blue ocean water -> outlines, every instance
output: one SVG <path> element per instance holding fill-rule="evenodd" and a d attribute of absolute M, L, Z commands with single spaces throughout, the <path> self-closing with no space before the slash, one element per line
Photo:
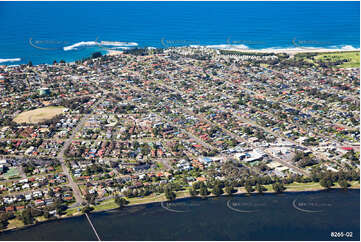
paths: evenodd
<path fill-rule="evenodd" d="M 19 64 L 31 61 L 35 64 L 46 63 L 51 63 L 55 60 L 73 61 L 89 56 L 94 52 L 98 50 L 105 52 L 105 48 L 133 48 L 136 44 L 140 47 L 162 47 L 192 45 L 237 45 L 243 48 L 257 49 L 268 48 L 293 48 L 301 46 L 312 47 L 339 48 L 346 48 L 351 49 L 360 47 L 360 2 L 355 2 L 0 2 L 0 64 Z"/>

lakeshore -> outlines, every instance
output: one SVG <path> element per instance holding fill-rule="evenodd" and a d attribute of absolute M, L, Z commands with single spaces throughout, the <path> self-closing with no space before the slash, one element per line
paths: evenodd
<path fill-rule="evenodd" d="M 68 219 L 74 217 L 78 217 L 84 215 L 84 213 L 80 211 L 82 207 L 76 207 L 74 208 L 70 208 L 66 211 L 66 215 L 51 218 L 47 220 L 45 218 L 41 218 L 41 220 L 37 220 L 36 224 L 24 225 L 20 220 L 16 221 L 17 219 L 10 221 L 10 225 L 6 230 L 2 230 L 2 232 L 8 231 L 12 231 L 31 227 L 39 225 L 39 223 L 43 223 L 55 220 L 64 219 Z M 134 198 L 128 199 L 129 204 L 124 206 L 124 208 L 143 205 L 152 204 L 157 204 L 165 202 L 171 202 L 162 194 L 156 194 L 158 195 L 141 198 Z M 304 184 L 300 183 L 286 185 L 287 189 L 284 193 L 294 193 L 315 192 L 326 191 L 327 189 L 323 188 L 317 183 Z M 97 213 L 115 211 L 121 209 L 114 201 L 114 199 L 112 198 L 99 203 L 95 206 L 91 205 L 94 209 L 91 213 Z M 179 200 L 196 198 L 207 199 L 217 198 L 218 197 L 210 193 L 208 196 L 202 197 L 198 195 L 196 196 L 191 196 L 188 190 L 176 192 L 175 202 Z M 238 189 L 236 193 L 235 191 L 232 195 L 222 194 L 221 193 L 221 197 L 230 197 L 243 196 L 250 197 L 248 196 L 262 195 L 255 191 L 248 194 L 243 187 Z M 357 181 L 352 183 L 348 190 L 359 190 L 361 185 Z M 271 185 L 266 185 L 267 190 L 262 193 L 263 194 L 278 195 L 272 189 Z M 331 189 L 342 190 L 339 186 L 335 185 Z"/>
<path fill-rule="evenodd" d="M 267 237 L 273 240 L 285 240 L 285 235 L 289 236 L 294 240 L 305 240 L 309 236 L 314 236 L 312 240 L 327 240 L 330 236 L 330 232 L 334 229 L 345 229 L 341 224 L 347 222 L 348 226 L 347 231 L 352 232 L 352 237 L 340 239 L 345 240 L 357 240 L 359 236 L 357 224 L 358 211 L 359 190 L 350 189 L 347 193 L 335 188 L 328 192 L 324 191 L 294 192 L 286 192 L 278 195 L 270 194 L 245 196 L 237 195 L 231 196 L 211 197 L 207 199 L 195 198 L 188 198 L 178 199 L 171 203 L 153 203 L 130 206 L 124 208 L 92 213 L 88 215 L 102 240 L 156 240 L 165 240 L 166 238 L 180 240 L 218 240 L 227 236 L 229 240 L 250 240 L 250 238 L 263 240 Z M 14 235 L 19 236 L 15 240 L 19 240 L 24 236 L 32 235 L 27 240 L 45 239 L 52 240 L 97 240 L 84 216 L 80 216 L 40 223 L 34 226 L 3 233 L 0 238 L 4 240 L 14 239 Z M 279 227 L 284 228 L 288 222 L 287 229 L 296 234 L 281 232 L 274 227 L 276 233 L 272 233 L 269 227 L 275 218 Z M 332 222 L 336 224 L 324 233 L 320 232 L 324 225 Z M 315 213 L 303 212 L 294 207 L 295 203 L 306 211 L 320 211 Z M 223 229 L 225 229 L 224 233 L 214 229 L 217 224 L 223 224 Z M 233 226 L 242 226 L 242 230 L 228 230 Z M 138 227 L 143 228 L 141 233 L 135 233 Z M 307 235 L 299 233 L 307 230 L 311 233 Z M 154 226 L 144 225 L 153 220 Z M 203 234 L 204 229 L 209 230 L 209 234 Z M 255 230 L 262 231 L 262 233 L 254 234 Z M 178 229 L 174 230 L 176 220 Z M 262 219 L 256 215 L 262 213 Z M 159 233 L 160 229 L 164 229 L 164 233 Z M 229 226 L 224 225 L 226 219 Z M 337 216 L 337 221 L 332 219 Z M 193 233 L 199 230 L 199 234 Z M 75 234 L 74 225 L 77 229 Z M 56 232 L 53 230 L 56 225 Z M 189 233 L 184 233 L 185 229 Z M 255 222 L 258 226 L 254 227 Z"/>

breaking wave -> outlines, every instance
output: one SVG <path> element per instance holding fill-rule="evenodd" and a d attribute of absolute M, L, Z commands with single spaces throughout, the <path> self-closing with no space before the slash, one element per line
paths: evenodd
<path fill-rule="evenodd" d="M 243 44 L 236 45 L 226 44 L 221 44 L 217 45 L 206 45 L 205 47 L 209 48 L 218 49 L 245 49 L 245 50 L 249 49 L 249 47 Z"/>
<path fill-rule="evenodd" d="M 9 58 L 7 59 L 0 59 L 0 63 L 13 62 L 17 62 L 21 61 L 21 58 Z"/>
<path fill-rule="evenodd" d="M 69 46 L 63 47 L 64 51 L 66 51 L 77 50 L 78 48 L 85 47 L 97 46 L 102 47 L 114 47 L 121 48 L 130 47 L 134 47 L 138 46 L 138 43 L 134 42 L 126 42 L 108 41 L 99 41 L 101 42 L 93 41 L 82 41 L 80 42 L 79 42 Z"/>

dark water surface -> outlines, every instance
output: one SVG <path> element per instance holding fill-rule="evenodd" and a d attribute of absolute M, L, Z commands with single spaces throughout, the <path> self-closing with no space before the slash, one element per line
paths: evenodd
<path fill-rule="evenodd" d="M 98 213 L 89 215 L 93 224 L 102 240 L 360 240 L 360 190 L 351 190 L 346 192 L 338 190 L 333 190 L 328 192 L 307 192 L 295 193 L 256 195 L 249 197 L 243 195 L 230 197 L 224 197 L 204 200 L 198 199 L 184 199 L 178 200 L 174 203 L 157 203 L 130 207 L 120 210 Z M 85 216 L 47 222 L 33 227 L 16 231 L 6 232 L 0 235 L 0 240 L 98 240 Z M 338 238 L 332 237 L 331 232 L 342 232 Z"/>

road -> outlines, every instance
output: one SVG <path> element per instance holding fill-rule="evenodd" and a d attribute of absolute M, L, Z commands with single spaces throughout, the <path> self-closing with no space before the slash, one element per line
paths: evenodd
<path fill-rule="evenodd" d="M 226 133 L 232 137 L 237 140 L 241 140 L 244 142 L 249 143 L 242 137 L 237 134 L 235 134 L 222 126 L 207 119 L 201 115 L 195 113 L 188 109 L 180 107 L 182 111 L 194 116 L 198 118 L 204 122 L 206 122 L 211 125 L 214 125 L 220 128 Z M 288 167 L 293 169 L 298 172 L 307 176 L 309 176 L 308 172 L 299 168 L 287 161 L 282 160 L 269 153 L 266 153 L 275 160 Z M 241 120 L 239 116 L 234 114 L 233 112 L 230 112 L 232 116 L 244 122 L 260 128 L 275 135 L 275 137 L 279 137 L 280 136 L 276 134 L 270 130 L 262 126 L 256 124 L 247 120 Z M 173 88 L 163 83 L 158 83 L 165 87 L 171 90 L 180 94 L 182 93 L 178 90 Z M 222 111 L 227 111 L 222 108 L 218 106 L 215 108 L 217 108 Z M 258 148 L 251 144 L 250 145 L 251 147 L 256 148 Z M 172 79 L 169 75 L 168 78 Z M 293 140 L 292 143 L 294 143 Z"/>
<path fill-rule="evenodd" d="M 90 114 L 85 114 L 82 118 L 78 124 L 72 132 L 72 134 L 65 142 L 63 147 L 60 152 L 59 152 L 57 157 L 61 164 L 63 172 L 68 178 L 69 184 L 73 190 L 73 194 L 77 203 L 81 204 L 84 201 L 81 195 L 80 189 L 79 188 L 72 178 L 70 169 L 66 166 L 66 163 L 64 159 L 64 154 L 71 144 L 76 134 L 83 126 L 85 122 L 89 118 Z"/>
<path fill-rule="evenodd" d="M 64 145 L 59 153 L 57 157 L 61 164 L 64 173 L 68 178 L 69 184 L 73 190 L 73 194 L 75 198 L 77 204 L 80 204 L 84 202 L 84 200 L 81 194 L 81 192 L 78 186 L 74 181 L 71 175 L 71 171 L 70 170 L 66 165 L 65 159 L 64 158 L 64 154 L 65 152 L 69 147 L 74 139 L 76 134 L 81 130 L 85 123 L 96 109 L 95 109 L 89 114 L 85 114 L 78 123 L 76 127 L 72 130 L 72 133 L 70 137 L 65 141 Z M 105 97 L 103 97 L 96 102 L 93 107 L 97 107 L 99 103 L 103 101 Z"/>

